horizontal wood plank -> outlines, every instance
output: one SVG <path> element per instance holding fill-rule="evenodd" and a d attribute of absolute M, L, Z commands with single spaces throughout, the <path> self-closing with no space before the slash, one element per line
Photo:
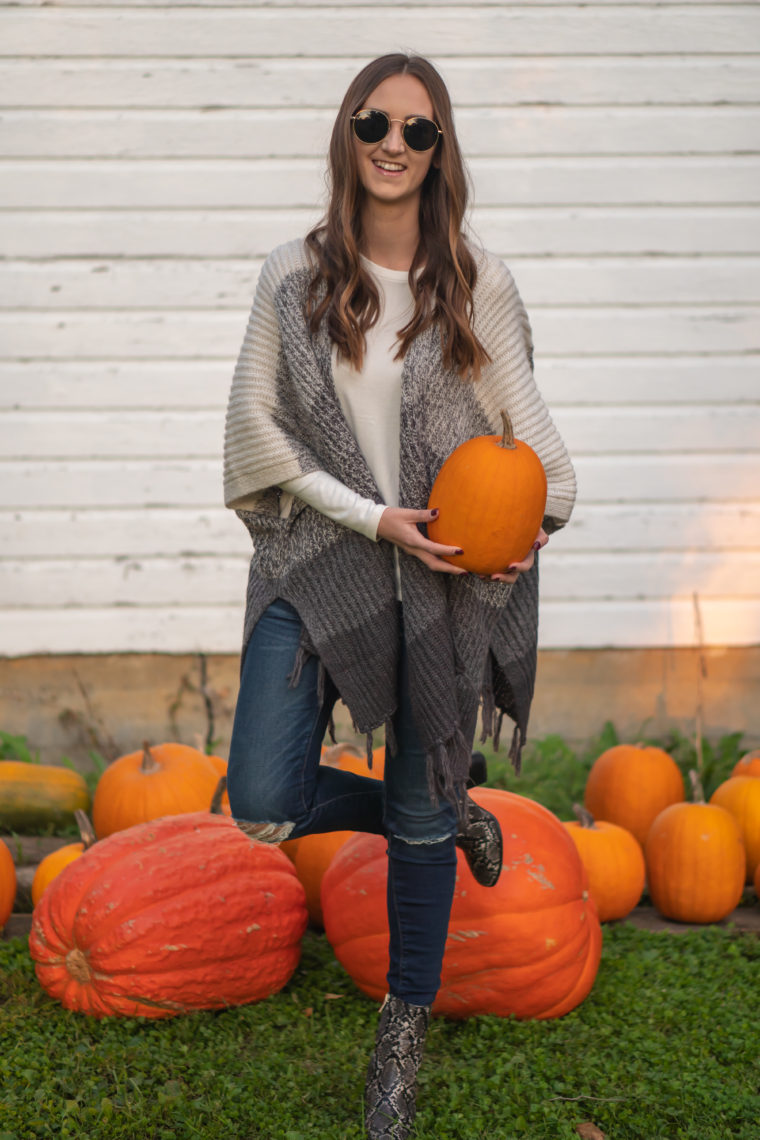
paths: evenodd
<path fill-rule="evenodd" d="M 324 197 L 324 164 L 321 158 L 177 159 L 172 157 L 162 160 L 80 160 L 8 160 L 3 163 L 4 207 L 26 209 L 194 209 L 309 208 Z M 531 159 L 497 157 L 472 159 L 468 162 L 474 185 L 474 200 L 482 207 L 569 205 L 757 204 L 760 199 L 760 156 L 723 156 L 719 162 L 702 156 L 588 157 L 582 152 L 574 157 L 553 158 L 540 154 Z M 760 112 L 756 132 L 760 136 Z M 167 139 L 167 155 L 173 151 Z"/>
<path fill-rule="evenodd" d="M 170 54 L 139 59 L 97 59 L 18 58 L 5 60 L 0 71 L 0 103 L 6 107 L 152 107 L 156 108 L 247 107 L 304 107 L 336 110 L 349 83 L 367 61 L 367 56 L 314 58 L 262 58 L 241 54 L 236 58 L 172 58 Z M 757 57 L 724 54 L 719 57 L 680 54 L 674 57 L 625 55 L 614 57 L 553 55 L 540 58 L 449 56 L 434 60 L 448 85 L 454 106 L 577 105 L 667 105 L 756 104 L 760 69 Z"/>
<path fill-rule="evenodd" d="M 191 506 L 199 508 L 219 507 L 222 501 L 222 468 L 220 459 L 129 459 L 9 460 L 0 462 L 0 509 L 163 507 Z M 696 454 L 647 454 L 633 455 L 573 455 L 582 503 L 635 504 L 673 502 L 731 501 L 737 503 L 757 503 L 760 484 L 760 459 L 756 453 Z"/>
<path fill-rule="evenodd" d="M 263 259 L 197 259 L 80 259 L 41 261 L 9 260 L 0 263 L 0 308 L 13 310 L 102 309 L 232 309 L 241 311 L 250 306 Z M 511 257 L 508 264 L 530 313 L 536 305 L 605 306 L 760 303 L 760 257 L 748 255 L 729 257 L 659 257 L 642 255 L 637 257 L 545 258 Z"/>
<path fill-rule="evenodd" d="M 287 158 L 311 156 L 320 161 L 326 153 L 336 110 L 309 108 L 307 114 L 299 108 L 167 110 L 159 109 L 52 109 L 7 110 L 0 125 L 0 143 L 4 156 L 15 158 L 68 158 L 160 159 L 179 157 L 211 160 L 254 157 Z M 726 154 L 757 151 L 760 110 L 753 107 L 523 107 L 464 107 L 457 112 L 456 131 L 465 156 L 630 155 L 673 155 Z M 315 180 L 311 177 L 305 189 L 311 190 Z"/>
<path fill-rule="evenodd" d="M 263 257 L 280 243 L 303 236 L 322 216 L 319 205 L 309 209 L 125 211 L 57 210 L 0 210 L 0 244 L 7 257 L 37 259 L 68 257 L 102 258 L 107 257 L 165 257 Z M 511 258 L 516 256 L 667 255 L 760 255 L 760 209 L 754 207 L 718 206 L 626 206 L 505 208 L 475 207 L 472 216 L 473 231 L 486 247 Z"/>
<path fill-rule="evenodd" d="M 249 557 L 140 557 L 129 555 L 118 558 L 21 560 L 0 558 L 0 595 L 7 608 L 91 606 L 167 606 L 182 602 L 233 607 L 245 593 Z M 617 553 L 585 552 L 567 553 L 558 548 L 541 556 L 542 599 L 565 601 L 690 599 L 696 591 L 702 599 L 732 597 L 760 601 L 760 551 L 722 552 L 684 551 L 658 554 L 655 560 L 649 551 Z"/>
<path fill-rule="evenodd" d="M 8 410 L 179 409 L 188 411 L 203 408 L 222 415 L 226 406 L 233 369 L 233 357 L 222 367 L 218 361 L 191 360 L 90 360 L 80 361 L 0 360 L 0 407 Z M 758 367 L 755 355 L 723 357 L 717 373 L 715 356 L 563 357 L 545 355 L 540 341 L 536 349 L 536 373 L 538 385 L 549 407 L 583 405 L 618 406 L 758 403 Z"/>
<path fill-rule="evenodd" d="M 611 6 L 587 5 L 548 7 L 474 5 L 442 8 L 431 21 L 429 11 L 412 6 L 376 5 L 370 21 L 364 6 L 287 8 L 257 7 L 208 10 L 193 8 L 123 8 L 117 11 L 95 7 L 8 10 L 0 50 L 6 56 L 64 57 L 75 56 L 143 57 L 148 53 L 178 57 L 255 55 L 260 57 L 280 56 L 286 43 L 290 55 L 319 57 L 374 56 L 397 49 L 398 44 L 425 44 L 425 52 L 434 57 L 460 54 L 465 27 L 468 54 L 501 57 L 507 44 L 511 55 L 572 54 L 597 55 L 754 53 L 760 34 L 760 14 L 752 5 L 684 4 L 676 5 L 623 4 Z"/>
<path fill-rule="evenodd" d="M 109 359 L 127 360 L 180 358 L 228 360 L 237 355 L 244 334 L 247 311 L 147 310 L 107 311 L 59 310 L 51 312 L 12 312 L 0 310 L 0 359 L 68 360 Z M 760 325 L 758 305 L 728 305 L 719 306 L 561 307 L 534 307 L 530 316 L 535 338 L 545 355 L 572 356 L 705 353 L 727 356 L 760 351 Z"/>
<path fill-rule="evenodd" d="M 200 410 L 144 411 L 111 409 L 102 411 L 13 411 L 0 413 L 0 459 L 75 458 L 86 454 L 92 458 L 213 457 L 221 454 L 224 423 L 222 414 Z M 754 405 L 736 405 L 625 407 L 565 406 L 553 408 L 553 417 L 572 455 L 697 453 L 757 452 L 760 471 L 760 402 Z"/>
<path fill-rule="evenodd" d="M 3 629 L 3 656 L 21 656 L 43 653 L 157 652 L 174 653 L 238 653 L 242 639 L 243 605 L 232 606 L 185 606 L 11 610 L 0 610 L 0 624 Z M 545 649 L 694 646 L 696 642 L 693 600 L 662 600 L 642 602 L 614 602 L 572 603 L 548 601 L 542 605 L 538 647 Z M 704 643 L 713 647 L 757 644 L 760 639 L 760 603 L 739 599 L 707 599 L 700 605 Z"/>
<path fill-rule="evenodd" d="M 161 508 L 106 510 L 37 509 L 0 512 L 0 530 L 3 551 L 18 559 L 61 557 L 91 558 L 160 556 L 178 558 L 203 556 L 246 557 L 250 554 L 250 536 L 235 515 L 219 504 L 216 508 Z M 551 538 L 550 558 L 563 553 L 645 552 L 650 555 L 687 550 L 760 552 L 760 503 L 735 503 L 589 504 L 582 501 L 576 507 L 569 524 Z"/>
<path fill-rule="evenodd" d="M 218 416 L 224 413 L 232 371 L 207 362 L 87 362 L 83 364 L 36 362 L 0 365 L 0 405 L 8 409 L 82 411 L 117 409 L 206 409 Z M 583 360 L 544 358 L 538 357 L 539 386 L 550 407 L 586 405 L 627 406 L 662 404 L 725 404 L 758 403 L 755 357 L 738 357 L 721 362 L 720 385 L 716 384 L 715 362 L 710 356 L 669 360 L 654 358 L 637 361 L 606 358 Z"/>

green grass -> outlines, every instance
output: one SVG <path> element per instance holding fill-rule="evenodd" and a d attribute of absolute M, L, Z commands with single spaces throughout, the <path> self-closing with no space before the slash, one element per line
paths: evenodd
<path fill-rule="evenodd" d="M 760 1133 L 760 938 L 717 927 L 675 934 L 649 933 L 622 922 L 606 927 L 602 962 L 592 993 L 578 1009 L 556 1021 L 520 1022 L 487 1017 L 461 1022 L 433 1021 L 420 1082 L 417 1140 L 577 1140 L 576 1125 L 591 1120 L 612 1140 L 756 1140 Z M 283 992 L 257 1005 L 157 1022 L 129 1019 L 96 1021 L 66 1012 L 38 987 L 24 939 L 0 943 L 0 1140 L 196 1140 L 362 1140 L 362 1082 L 374 1034 L 377 1006 L 358 992 L 333 956 L 323 935 L 308 932 L 299 969 Z M 577 751 L 555 736 L 531 744 L 525 751 L 523 774 L 517 781 L 504 759 L 489 755 L 489 782 L 537 799 L 567 820 L 595 756 L 618 740 L 609 724 L 595 741 Z M 742 751 L 738 734 L 705 746 L 702 771 L 707 795 L 726 776 Z M 692 743 L 675 733 L 663 742 L 685 774 L 697 761 Z"/>
<path fill-rule="evenodd" d="M 526 1022 L 485 1017 L 462 1022 L 433 1021 L 425 1061 L 420 1077 L 417 1140 L 512 1140 L 577 1140 L 576 1124 L 593 1120 L 611 1140 L 757 1140 L 760 1113 L 760 939 L 715 928 L 675 935 L 646 933 L 624 923 L 606 928 L 603 958 L 593 991 L 579 1008 L 559 1020 Z M 283 992 L 257 1005 L 157 1022 L 130 1019 L 97 1021 L 65 1011 L 38 987 L 23 939 L 0 944 L 0 1140 L 41 1138 L 186 1140 L 360 1140 L 363 1076 L 373 1037 L 376 1005 L 359 993 L 334 959 L 323 935 L 311 932 L 306 935 L 301 965 Z"/>

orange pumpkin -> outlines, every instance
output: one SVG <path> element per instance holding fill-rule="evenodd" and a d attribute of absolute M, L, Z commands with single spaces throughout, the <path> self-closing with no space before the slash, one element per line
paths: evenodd
<path fill-rule="evenodd" d="M 279 846 L 292 862 L 306 893 L 307 906 L 311 923 L 319 927 L 324 926 L 321 902 L 321 887 L 323 876 L 336 852 L 355 832 L 348 830 L 334 832 L 313 834 L 282 842 Z M 382 745 L 373 750 L 373 767 L 369 768 L 365 752 L 351 744 L 337 743 L 331 747 L 323 748 L 321 763 L 360 775 L 383 780 L 385 749 Z"/>
<path fill-rule="evenodd" d="M 257 1001 L 283 988 L 299 961 L 301 938 L 308 922 L 303 890 L 290 863 L 276 847 L 248 839 L 228 817 L 201 812 L 170 816 L 126 829 L 98 842 L 59 874 L 43 895 L 34 911 L 29 946 L 41 986 L 67 1008 L 99 1017 L 118 1016 L 161 1018 L 195 1010 L 220 1008 Z"/>
<path fill-rule="evenodd" d="M 17 888 L 17 879 L 14 861 L 11 853 L 6 843 L 0 840 L 0 930 L 5 925 L 12 912 L 15 901 Z"/>
<path fill-rule="evenodd" d="M 165 816 L 208 809 L 219 780 L 218 768 L 210 758 L 195 748 L 177 743 L 168 743 L 152 746 L 146 743 L 142 750 L 125 755 L 110 763 L 99 779 L 93 800 L 93 825 L 99 839 L 139 823 Z"/>
<path fill-rule="evenodd" d="M 321 901 L 321 888 L 324 875 L 336 853 L 356 832 L 348 830 L 306 835 L 293 842 L 297 844 L 292 860 L 297 875 L 305 891 L 307 907 L 311 923 L 320 928 L 324 925 Z"/>
<path fill-rule="evenodd" d="M 385 745 L 373 749 L 372 758 L 372 769 L 368 765 L 366 751 L 351 744 L 339 743 L 323 749 L 321 763 L 360 775 L 382 780 L 384 775 L 385 753 Z"/>
<path fill-rule="evenodd" d="M 734 767 L 731 773 L 732 776 L 743 776 L 760 777 L 760 748 L 747 753 L 741 757 Z"/>
<path fill-rule="evenodd" d="M 684 783 L 680 770 L 670 755 L 662 749 L 638 744 L 619 744 L 605 751 L 594 761 L 588 776 L 584 794 L 584 805 L 595 818 L 614 823 L 631 832 L 643 848 L 649 828 L 656 817 L 666 806 L 684 800 Z"/>
<path fill-rule="evenodd" d="M 592 814 L 576 803 L 573 807 L 578 819 L 564 823 L 578 850 L 589 877 L 589 889 L 601 922 L 623 918 L 638 904 L 644 888 L 646 872 L 644 857 L 639 843 L 629 831 L 609 821 L 595 821 Z"/>
<path fill-rule="evenodd" d="M 717 804 L 730 812 L 737 822 L 744 842 L 746 859 L 746 881 L 752 884 L 756 868 L 760 865 L 760 779 L 748 776 L 733 776 L 717 787 L 710 798 L 710 803 Z"/>
<path fill-rule="evenodd" d="M 438 517 L 427 525 L 428 537 L 434 542 L 462 547 L 463 555 L 444 556 L 445 560 L 475 573 L 485 575 L 503 571 L 512 563 L 523 560 L 529 553 L 538 534 L 545 511 L 547 491 L 547 480 L 541 461 L 529 445 L 515 438 L 508 414 L 502 410 L 503 435 L 479 436 L 464 442 L 443 463 L 432 487 L 427 508 L 440 510 Z"/>
<path fill-rule="evenodd" d="M 650 828 L 645 847 L 648 887 L 654 905 L 665 917 L 685 922 L 708 923 L 721 921 L 737 906 L 742 894 L 745 877 L 745 852 L 738 823 L 729 812 L 716 804 L 706 804 L 695 773 L 691 775 L 696 802 L 672 804 L 659 814 Z"/>
<path fill-rule="evenodd" d="M 760 866 L 759 864 L 755 872 L 754 880 L 754 884 L 756 895 L 760 900 Z"/>
<path fill-rule="evenodd" d="M 96 838 L 92 825 L 84 812 L 77 810 L 74 815 L 80 832 L 81 841 L 65 845 L 44 857 L 39 864 L 34 875 L 31 892 L 32 902 L 36 905 L 49 885 L 65 867 L 80 857 L 82 853 L 94 843 Z"/>
<path fill-rule="evenodd" d="M 499 818 L 504 836 L 504 860 L 501 878 L 493 888 L 482 887 L 474 880 L 462 853 L 458 852 L 457 880 L 439 992 L 433 1008 L 433 1013 L 458 1019 L 486 1013 L 523 1018 L 558 1017 L 575 1007 L 589 994 L 598 968 L 601 951 L 601 927 L 589 893 L 587 874 L 568 832 L 551 812 L 533 801 L 506 791 L 478 787 L 470 793 L 473 799 Z M 387 990 L 388 934 L 386 903 L 387 860 L 385 838 L 359 833 L 345 843 L 335 856 L 323 880 L 322 897 L 326 934 L 337 956 L 359 988 L 378 1001 Z"/>

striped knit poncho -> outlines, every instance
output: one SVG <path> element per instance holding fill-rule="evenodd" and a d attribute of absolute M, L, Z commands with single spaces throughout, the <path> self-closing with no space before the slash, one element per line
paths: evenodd
<path fill-rule="evenodd" d="M 397 703 L 399 621 L 403 621 L 409 663 L 410 695 L 419 735 L 427 753 L 431 790 L 462 808 L 471 752 L 460 726 L 473 723 L 480 702 L 484 737 L 497 735 L 505 712 L 515 723 L 510 756 L 518 770 L 535 680 L 538 610 L 538 569 L 521 575 L 515 585 L 432 572 L 418 559 L 399 550 L 403 618 L 396 599 L 393 548 L 341 526 L 296 498 L 288 517 L 279 515 L 280 483 L 312 471 L 323 469 L 364 497 L 382 501 L 371 473 L 343 415 L 332 379 L 331 344 L 324 326 L 312 336 L 304 311 L 312 267 L 303 240 L 275 248 L 263 267 L 232 383 L 225 432 L 225 502 L 241 517 L 253 540 L 243 639 L 244 648 L 260 615 L 278 597 L 296 608 L 305 627 L 299 657 L 314 653 L 332 678 L 359 731 L 368 734 L 383 726 L 393 747 L 392 720 Z M 575 477 L 568 455 L 535 385 L 532 370 L 532 342 L 528 318 L 509 271 L 499 259 L 480 251 L 474 297 L 475 331 L 492 359 L 477 382 L 465 381 L 443 364 L 439 330 L 435 326 L 417 338 L 404 358 L 402 377 L 399 506 L 424 510 L 435 475 L 446 458 L 464 439 L 501 431 L 500 409 L 507 408 L 517 436 L 531 445 L 543 461 L 548 483 L 545 529 L 553 531 L 568 521 L 575 497 Z"/>

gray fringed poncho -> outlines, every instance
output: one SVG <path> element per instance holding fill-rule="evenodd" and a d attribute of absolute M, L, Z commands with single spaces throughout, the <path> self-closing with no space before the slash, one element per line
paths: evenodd
<path fill-rule="evenodd" d="M 411 701 L 420 738 L 427 752 L 431 788 L 461 806 L 470 764 L 470 746 L 460 727 L 474 722 L 478 703 L 482 703 L 483 739 L 498 734 L 504 712 L 516 723 L 509 755 L 518 769 L 534 686 L 538 614 L 538 570 L 521 575 L 515 585 L 431 572 L 420 560 L 399 550 L 403 619 L 396 599 L 393 547 L 349 530 L 296 499 L 287 518 L 279 517 L 280 483 L 322 469 L 365 497 L 382 502 L 375 481 L 343 415 L 333 383 L 330 340 L 324 327 L 313 337 L 305 315 L 305 300 L 313 271 L 304 242 L 297 240 L 276 248 L 263 266 L 232 385 L 225 432 L 225 502 L 241 517 L 253 540 L 243 640 L 244 648 L 263 610 L 279 596 L 294 606 L 305 625 L 300 657 L 313 652 L 332 678 L 359 731 L 368 734 L 384 725 L 392 748 L 392 717 L 396 709 L 399 621 L 403 620 L 409 665 Z M 531 444 L 543 462 L 548 482 L 545 529 L 554 531 L 569 519 L 575 496 L 574 470 L 533 380 L 531 335 L 527 316 L 509 271 L 498 259 L 480 252 L 474 298 L 475 330 L 493 360 L 474 384 L 443 366 L 439 331 L 433 327 L 415 341 L 404 358 L 402 380 L 399 506 L 424 510 L 434 478 L 444 460 L 464 439 L 501 431 L 500 409 L 509 410 L 516 436 Z"/>

